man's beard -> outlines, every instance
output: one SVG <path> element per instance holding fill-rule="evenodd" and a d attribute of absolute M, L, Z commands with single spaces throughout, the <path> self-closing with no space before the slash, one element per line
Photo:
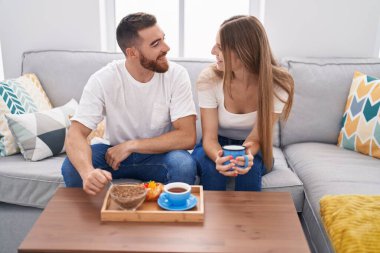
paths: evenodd
<path fill-rule="evenodd" d="M 145 68 L 152 71 L 159 73 L 164 73 L 168 70 L 169 66 L 167 61 L 159 63 L 158 60 L 160 58 L 166 55 L 166 53 L 164 53 L 159 56 L 158 56 L 156 60 L 150 60 L 145 57 L 140 50 L 140 64 Z"/>

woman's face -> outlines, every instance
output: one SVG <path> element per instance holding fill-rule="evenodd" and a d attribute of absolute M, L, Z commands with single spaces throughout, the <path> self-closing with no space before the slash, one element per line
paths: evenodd
<path fill-rule="evenodd" d="M 215 56 L 216 56 L 216 65 L 218 70 L 223 71 L 224 71 L 224 60 L 221 48 L 219 32 L 218 31 L 216 38 L 216 42 L 214 46 L 212 47 L 211 54 Z"/>
<path fill-rule="evenodd" d="M 216 38 L 216 43 L 213 47 L 211 51 L 211 54 L 216 56 L 216 64 L 218 70 L 223 71 L 225 70 L 225 67 L 223 54 L 221 49 L 220 36 L 218 31 Z M 242 64 L 240 60 L 236 55 L 235 52 L 231 51 L 231 63 L 232 71 L 235 71 L 242 67 Z"/>

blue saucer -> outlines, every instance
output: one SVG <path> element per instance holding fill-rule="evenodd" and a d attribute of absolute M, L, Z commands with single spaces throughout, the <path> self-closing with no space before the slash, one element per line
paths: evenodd
<path fill-rule="evenodd" d="M 166 196 L 166 193 L 162 193 L 159 198 L 157 202 L 160 207 L 167 210 L 174 211 L 181 211 L 190 209 L 194 207 L 197 203 L 197 198 L 193 195 L 191 194 L 189 198 L 186 200 L 186 204 L 178 206 L 172 206 Z"/>

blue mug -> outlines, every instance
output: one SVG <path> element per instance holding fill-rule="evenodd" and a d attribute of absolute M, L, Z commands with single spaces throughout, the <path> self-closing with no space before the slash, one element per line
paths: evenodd
<path fill-rule="evenodd" d="M 168 200 L 170 204 L 170 205 L 177 206 L 181 206 L 186 205 L 186 201 L 190 198 L 191 194 L 191 186 L 188 184 L 180 182 L 175 182 L 167 184 L 164 187 L 164 191 Z"/>
<path fill-rule="evenodd" d="M 240 145 L 226 145 L 222 147 L 223 151 L 223 156 L 231 156 L 235 159 L 240 156 L 243 156 L 244 158 L 244 162 L 245 162 L 244 166 L 235 165 L 237 166 L 235 167 L 244 168 L 248 167 L 248 163 L 249 163 L 248 157 L 245 153 L 245 147 Z M 229 160 L 222 164 L 226 165 L 230 164 L 230 162 Z"/>

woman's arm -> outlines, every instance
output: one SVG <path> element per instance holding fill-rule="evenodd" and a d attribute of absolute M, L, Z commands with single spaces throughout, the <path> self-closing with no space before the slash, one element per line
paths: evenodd
<path fill-rule="evenodd" d="M 252 155 L 253 155 L 257 154 L 260 149 L 260 138 L 258 134 L 257 122 L 255 126 L 252 130 L 248 136 L 243 144 L 243 146 L 244 146 L 251 151 Z M 275 113 L 273 113 L 272 116 L 273 122 L 272 120 L 273 124 L 272 129 L 278 120 L 280 115 L 281 114 Z"/>
<path fill-rule="evenodd" d="M 201 108 L 200 110 L 201 114 L 202 136 L 202 141 L 203 147 L 208 157 L 213 161 L 215 161 L 218 156 L 218 151 L 222 149 L 222 148 L 218 141 L 218 110 L 217 108 L 213 108 L 207 109 Z"/>
<path fill-rule="evenodd" d="M 223 153 L 222 148 L 218 141 L 218 113 L 217 108 L 206 109 L 202 108 L 199 110 L 201 111 L 202 133 L 202 142 L 205 152 L 210 159 L 215 162 L 216 166 L 216 170 L 218 170 L 222 175 L 229 176 L 235 176 L 239 173 L 233 168 L 235 165 L 234 163 L 230 163 L 227 165 L 222 165 L 227 161 L 232 159 L 232 157 L 228 156 L 223 157 Z"/>

